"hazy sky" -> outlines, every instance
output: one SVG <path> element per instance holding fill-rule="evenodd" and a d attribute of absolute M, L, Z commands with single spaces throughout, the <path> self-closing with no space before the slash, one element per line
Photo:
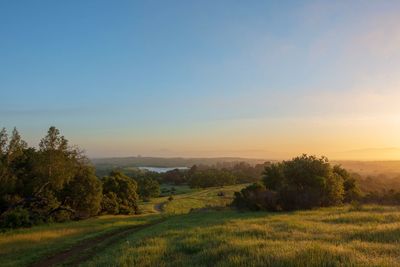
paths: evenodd
<path fill-rule="evenodd" d="M 91 157 L 136 155 L 163 156 L 235 156 L 273 158 L 287 158 L 301 153 L 322 154 L 334 159 L 400 159 L 400 1 L 233 1 L 98 1 L 24 1 L 2 0 L 0 6 L 0 127 L 17 127 L 30 145 L 36 145 L 51 124 L 57 126 L 71 142 L 84 148 Z"/>

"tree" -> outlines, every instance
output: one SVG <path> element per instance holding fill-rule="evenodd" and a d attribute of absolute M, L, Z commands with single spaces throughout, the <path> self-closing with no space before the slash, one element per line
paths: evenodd
<path fill-rule="evenodd" d="M 163 181 L 166 183 L 171 183 L 177 185 L 179 185 L 185 183 L 186 181 L 184 173 L 178 169 L 172 169 L 174 170 L 167 171 L 163 176 Z"/>
<path fill-rule="evenodd" d="M 148 200 L 153 197 L 158 197 L 160 194 L 160 187 L 159 183 L 155 180 L 149 177 L 145 177 L 137 180 L 138 184 L 138 192 L 140 196 L 143 200 Z"/>
<path fill-rule="evenodd" d="M 103 178 L 103 193 L 105 197 L 102 204 L 103 212 L 109 212 L 110 201 L 116 204 L 115 211 L 118 212 L 114 214 L 133 214 L 138 213 L 138 208 L 137 204 L 138 196 L 136 192 L 137 190 L 137 183 L 132 179 L 125 175 L 121 172 L 117 171 L 112 171 L 109 176 Z M 104 208 L 107 207 L 107 209 Z"/>
<path fill-rule="evenodd" d="M 40 151 L 38 159 L 37 170 L 40 175 L 49 185 L 53 190 L 59 190 L 72 179 L 76 170 L 76 161 L 79 156 L 80 152 L 68 147 L 68 141 L 62 136 L 60 134 L 59 130 L 53 126 L 49 128 L 47 135 L 40 141 L 39 147 Z"/>
<path fill-rule="evenodd" d="M 74 177 L 67 185 L 61 194 L 64 204 L 68 206 L 74 210 L 74 217 L 79 219 L 86 218 L 97 215 L 100 210 L 100 206 L 102 198 L 102 185 L 98 178 L 95 176 L 95 172 L 93 167 L 86 165 L 82 164 L 77 171 Z"/>
<path fill-rule="evenodd" d="M 362 194 L 357 181 L 353 174 L 352 176 L 346 169 L 343 168 L 339 165 L 335 165 L 333 168 L 333 172 L 342 177 L 343 179 L 344 198 L 344 202 L 347 203 L 360 200 Z"/>
<path fill-rule="evenodd" d="M 10 139 L 9 139 L 6 131 L 4 127 L 0 133 L 0 177 L 0 213 L 6 210 L 8 206 L 14 204 L 19 201 L 19 193 L 15 194 L 16 190 L 15 187 L 18 179 L 16 174 L 19 172 L 18 164 L 19 160 L 22 156 L 27 147 L 27 143 L 22 139 L 17 129 L 14 128 Z"/>
<path fill-rule="evenodd" d="M 329 206 L 335 205 L 343 203 L 345 194 L 345 184 L 346 178 L 343 177 L 342 170 L 332 168 L 327 158 L 324 157 L 318 158 L 314 156 L 309 156 L 304 154 L 289 161 L 284 161 L 280 163 L 270 165 L 265 168 L 263 180 L 266 190 L 270 190 L 275 195 L 273 198 L 269 197 L 263 199 L 257 198 L 249 198 L 243 193 L 253 192 L 254 188 L 248 188 L 240 195 L 236 195 L 237 198 L 247 199 L 250 203 L 257 202 L 258 207 L 263 207 L 271 210 L 286 210 L 309 209 L 314 207 Z M 275 207 L 271 206 L 273 203 Z"/>
<path fill-rule="evenodd" d="M 85 218 L 96 215 L 99 211 L 102 194 L 101 183 L 95 175 L 93 167 L 83 153 L 76 148 L 69 147 L 68 142 L 55 127 L 50 127 L 48 134 L 40 141 L 39 150 L 28 147 L 15 128 L 9 141 L 5 130 L 0 131 L 0 180 L 1 184 L 0 191 L 0 224 L 12 226 L 22 226 L 16 220 L 23 219 L 26 226 L 48 221 L 59 221 Z"/>
<path fill-rule="evenodd" d="M 226 170 L 211 169 L 208 169 L 204 170 L 196 171 L 190 178 L 189 183 L 190 187 L 195 188 L 202 188 L 220 186 L 228 185 L 232 185 L 236 183 L 236 177 Z"/>
<path fill-rule="evenodd" d="M 301 209 L 306 209 L 314 207 L 334 205 L 343 201 L 343 185 L 342 178 L 334 174 L 327 158 L 324 157 L 318 158 L 314 156 L 302 155 L 291 160 L 282 162 L 280 165 L 266 167 L 264 175 L 264 184 L 270 189 L 278 193 L 282 208 L 286 210 Z"/>

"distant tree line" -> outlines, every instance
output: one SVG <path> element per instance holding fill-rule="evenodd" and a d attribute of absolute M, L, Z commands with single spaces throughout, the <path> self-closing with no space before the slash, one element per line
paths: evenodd
<path fill-rule="evenodd" d="M 186 184 L 193 188 L 203 188 L 239 184 L 256 182 L 261 180 L 263 168 L 271 163 L 267 162 L 253 166 L 248 163 L 242 162 L 232 163 L 226 164 L 222 163 L 211 166 L 205 165 L 194 165 L 189 169 L 186 170 L 178 169 L 171 170 L 159 175 L 158 179 L 160 183 L 164 183 L 178 185 Z"/>
<path fill-rule="evenodd" d="M 28 226 L 48 222 L 55 222 L 82 219 L 101 214 L 135 214 L 139 212 L 137 203 L 141 194 L 143 199 L 156 196 L 159 191 L 159 186 L 157 182 L 148 178 L 139 179 L 138 182 L 120 172 L 116 171 L 101 179 L 96 177 L 94 168 L 88 159 L 78 148 L 70 146 L 68 142 L 55 127 L 50 127 L 45 137 L 40 141 L 38 149 L 28 146 L 15 128 L 10 137 L 4 127 L 0 132 L 0 227 L 15 227 Z"/>

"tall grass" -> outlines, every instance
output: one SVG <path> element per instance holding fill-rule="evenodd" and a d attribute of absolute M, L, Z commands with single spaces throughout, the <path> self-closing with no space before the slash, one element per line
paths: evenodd
<path fill-rule="evenodd" d="M 368 206 L 360 211 L 353 211 L 348 207 L 330 208 L 308 211 L 285 213 L 241 213 L 233 211 L 194 213 L 172 217 L 167 221 L 151 228 L 136 233 L 128 238 L 128 242 L 121 243 L 110 248 L 83 266 L 400 266 L 400 207 L 386 207 Z"/>
<path fill-rule="evenodd" d="M 73 245 L 84 239 L 94 237 L 117 229 L 146 223 L 151 220 L 159 216 L 101 216 L 99 217 L 82 221 L 43 225 L 25 229 L 13 230 L 0 234 L 0 266 L 26 266 L 41 258 Z"/>

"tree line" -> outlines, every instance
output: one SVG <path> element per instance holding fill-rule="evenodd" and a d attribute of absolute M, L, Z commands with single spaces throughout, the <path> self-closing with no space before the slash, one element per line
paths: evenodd
<path fill-rule="evenodd" d="M 168 171 L 162 174 L 155 174 L 160 183 L 164 183 L 178 185 L 186 184 L 193 188 L 202 188 L 222 186 L 258 182 L 261 178 L 263 169 L 271 163 L 267 162 L 263 164 L 257 164 L 253 166 L 251 164 L 244 162 L 233 163 L 225 164 L 221 163 L 210 166 L 206 165 L 194 165 L 190 168 L 186 170 L 184 169 L 176 169 Z"/>
<path fill-rule="evenodd" d="M 4 127 L 0 132 L 0 227 L 15 227 L 28 226 L 48 222 L 55 222 L 82 219 L 101 214 L 135 214 L 139 212 L 138 205 L 139 195 L 143 193 L 143 199 L 151 194 L 160 189 L 158 183 L 148 179 L 143 179 L 138 182 L 118 171 L 113 171 L 107 176 L 100 179 L 96 177 L 94 168 L 89 160 L 79 148 L 69 145 L 68 140 L 54 127 L 50 127 L 45 137 L 41 139 L 38 148 L 30 147 L 21 137 L 15 127 L 10 136 Z"/>

